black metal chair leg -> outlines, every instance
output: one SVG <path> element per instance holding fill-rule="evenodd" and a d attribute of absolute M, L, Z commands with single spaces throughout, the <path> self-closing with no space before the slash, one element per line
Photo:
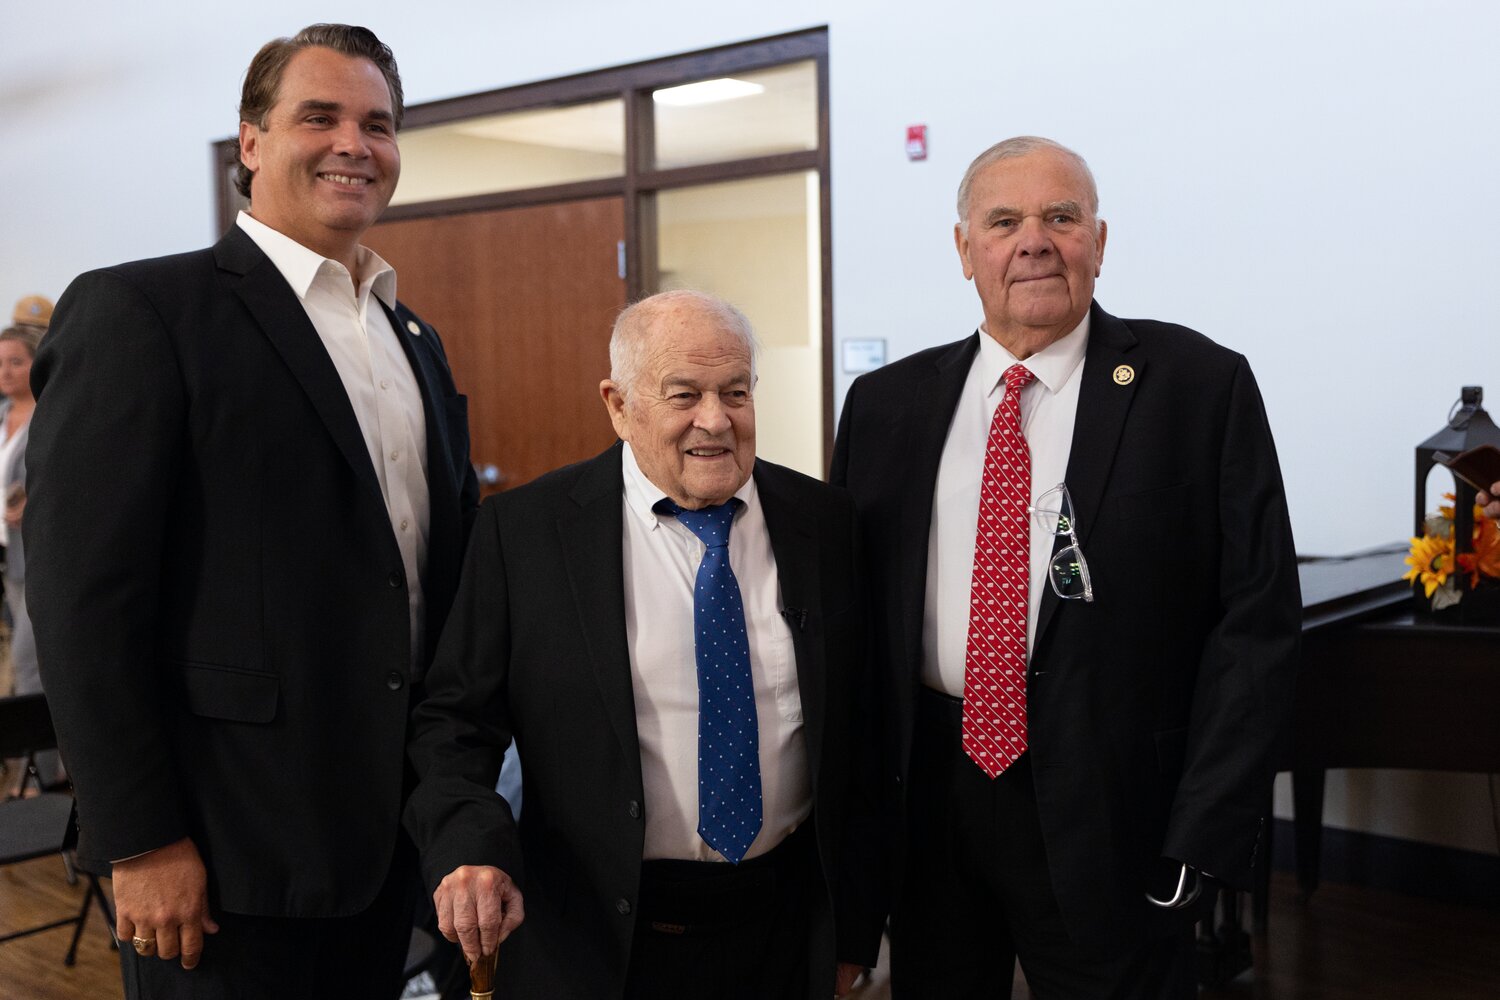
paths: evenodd
<path fill-rule="evenodd" d="M 91 880 L 85 894 L 69 947 L 64 959 L 65 966 L 71 967 L 75 964 L 78 946 L 85 927 L 89 910 L 93 895 L 96 890 L 96 884 Z"/>

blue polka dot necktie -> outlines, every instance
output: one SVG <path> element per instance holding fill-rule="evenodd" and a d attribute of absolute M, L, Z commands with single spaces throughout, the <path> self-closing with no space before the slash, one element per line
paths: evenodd
<path fill-rule="evenodd" d="M 741 590 L 730 565 L 728 547 L 731 524 L 738 499 L 725 504 L 689 512 L 667 499 L 657 505 L 658 512 L 674 515 L 707 546 L 696 576 L 694 596 L 695 655 L 699 696 L 698 752 L 699 794 L 699 836 L 729 861 L 739 863 L 762 827 L 762 794 L 758 747 L 758 722 Z"/>

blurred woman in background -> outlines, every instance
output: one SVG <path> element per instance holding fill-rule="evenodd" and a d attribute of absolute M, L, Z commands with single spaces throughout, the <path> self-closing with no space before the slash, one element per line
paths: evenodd
<path fill-rule="evenodd" d="M 33 634 L 26 606 L 24 586 L 25 560 L 21 528 L 26 498 L 25 483 L 25 455 L 29 424 L 35 405 L 30 383 L 30 372 L 41 332 L 32 326 L 13 326 L 0 332 L 0 412 L 0 501 L 3 505 L 3 515 L 0 519 L 0 543 L 5 546 L 4 594 L 12 619 L 11 654 L 16 695 L 42 691 Z M 60 780 L 58 760 L 55 751 L 37 756 L 37 771 L 44 785 Z"/>

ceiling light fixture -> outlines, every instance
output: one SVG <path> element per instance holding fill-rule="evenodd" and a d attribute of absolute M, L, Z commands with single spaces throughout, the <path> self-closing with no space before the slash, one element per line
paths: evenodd
<path fill-rule="evenodd" d="M 719 78 L 655 90 L 652 95 L 654 102 L 670 106 L 685 107 L 720 102 L 763 93 L 765 89 L 762 85 L 746 81 L 729 78 Z"/>

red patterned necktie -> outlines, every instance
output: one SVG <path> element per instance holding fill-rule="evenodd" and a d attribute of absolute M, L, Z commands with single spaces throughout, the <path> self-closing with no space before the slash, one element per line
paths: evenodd
<path fill-rule="evenodd" d="M 991 778 L 997 777 L 1025 751 L 1027 743 L 1026 672 L 1030 537 L 1028 508 L 1030 500 L 1030 455 L 1020 422 L 1020 392 L 1035 376 L 1019 363 L 1004 371 L 1005 393 L 995 411 L 990 428 L 981 483 L 965 662 L 963 741 L 964 752 Z"/>

